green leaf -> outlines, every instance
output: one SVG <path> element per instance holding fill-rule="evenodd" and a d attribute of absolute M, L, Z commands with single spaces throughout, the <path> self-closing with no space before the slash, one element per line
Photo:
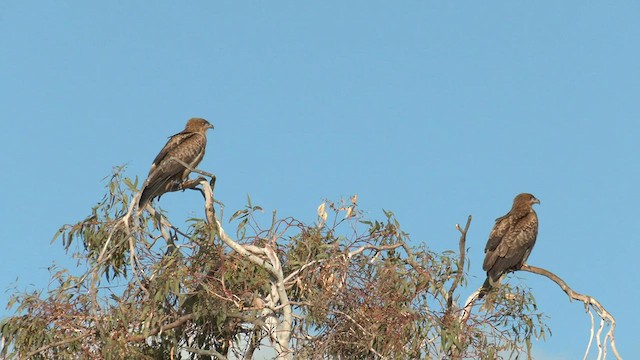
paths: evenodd
<path fill-rule="evenodd" d="M 125 177 L 123 180 L 124 184 L 133 192 L 136 192 L 137 190 L 136 186 L 134 185 L 128 177 Z"/>
<path fill-rule="evenodd" d="M 229 220 L 229 222 L 231 222 L 238 217 L 243 214 L 246 214 L 247 212 L 247 210 L 237 210 L 231 217 Z"/>
<path fill-rule="evenodd" d="M 62 227 L 61 227 L 55 234 L 53 238 L 50 243 L 51 244 L 53 244 L 59 236 L 63 234 L 65 231 L 67 227 L 66 225 Z"/>

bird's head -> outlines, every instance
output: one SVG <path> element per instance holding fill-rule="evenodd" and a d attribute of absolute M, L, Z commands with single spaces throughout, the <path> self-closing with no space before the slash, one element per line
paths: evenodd
<path fill-rule="evenodd" d="M 519 207 L 532 207 L 534 203 L 535 204 L 540 204 L 540 200 L 535 197 L 534 195 L 527 193 L 522 193 L 518 195 L 514 198 L 514 202 L 513 206 L 514 208 Z"/>
<path fill-rule="evenodd" d="M 213 129 L 215 127 L 206 120 L 202 118 L 191 118 L 187 123 L 185 127 L 185 131 L 205 131 L 209 129 Z"/>

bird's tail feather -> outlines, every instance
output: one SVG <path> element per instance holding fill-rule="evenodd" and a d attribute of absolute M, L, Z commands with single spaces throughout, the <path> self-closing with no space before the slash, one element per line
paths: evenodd
<path fill-rule="evenodd" d="M 482 298 L 493 288 L 492 283 L 489 276 L 487 276 L 487 277 L 479 291 L 478 298 Z"/>
<path fill-rule="evenodd" d="M 145 208 L 148 203 L 152 201 L 152 199 L 162 194 L 164 188 L 167 181 L 163 180 L 161 181 L 155 181 L 151 184 L 145 184 L 145 185 L 138 203 L 138 207 L 141 211 Z"/>
<path fill-rule="evenodd" d="M 138 209 L 142 210 L 147 207 L 145 206 L 153 199 L 152 192 L 150 189 L 145 187 L 139 200 L 138 205 Z"/>

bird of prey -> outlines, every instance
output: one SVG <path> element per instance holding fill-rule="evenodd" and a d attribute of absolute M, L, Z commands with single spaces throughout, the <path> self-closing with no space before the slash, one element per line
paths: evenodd
<path fill-rule="evenodd" d="M 183 131 L 170 137 L 166 144 L 154 160 L 146 180 L 143 186 L 143 190 L 139 202 L 139 209 L 142 210 L 153 198 L 158 197 L 169 191 L 175 191 L 188 177 L 190 170 L 173 159 L 179 159 L 184 163 L 189 165 L 192 169 L 196 167 L 204 157 L 206 146 L 206 131 L 214 127 L 209 122 L 201 118 L 191 118 L 187 123 Z"/>
<path fill-rule="evenodd" d="M 487 279 L 482 288 L 485 293 L 494 285 L 498 283 L 502 275 L 511 271 L 519 270 L 526 261 L 536 241 L 538 230 L 538 217 L 532 206 L 541 203 L 533 194 L 523 193 L 515 197 L 510 211 L 505 215 L 497 219 L 488 239 L 485 249 L 486 255 L 483 264 L 483 268 L 487 273 Z"/>

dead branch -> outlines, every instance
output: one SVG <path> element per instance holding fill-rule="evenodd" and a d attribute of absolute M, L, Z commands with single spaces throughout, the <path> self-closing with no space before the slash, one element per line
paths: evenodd
<path fill-rule="evenodd" d="M 456 228 L 461 234 L 459 241 L 459 258 L 457 262 L 457 271 L 456 276 L 452 284 L 447 296 L 447 311 L 450 312 L 452 307 L 453 301 L 453 295 L 457 287 L 460 283 L 464 272 L 464 265 L 466 254 L 465 250 L 466 248 L 466 237 L 472 218 L 469 214 L 467 222 L 464 229 L 461 228 L 459 224 L 456 224 Z"/>
<path fill-rule="evenodd" d="M 453 311 L 453 301 L 454 293 L 457 287 L 461 282 L 464 271 L 464 267 L 466 254 L 466 236 L 472 219 L 472 215 L 469 215 L 464 229 L 461 228 L 459 224 L 456 224 L 456 229 L 461 233 L 459 240 L 459 257 L 457 263 L 457 272 L 454 280 L 447 294 L 446 303 L 447 301 L 446 309 L 443 317 L 445 320 L 450 319 Z M 459 345 L 449 351 L 452 359 L 460 358 L 464 345 Z M 464 330 L 462 327 L 461 330 L 458 334 L 458 344 L 464 344 Z M 461 325 L 465 325 L 462 322 Z"/>
<path fill-rule="evenodd" d="M 598 359 L 605 359 L 606 355 L 607 339 L 609 339 L 611 348 L 616 359 L 621 359 L 615 344 L 614 332 L 616 325 L 615 319 L 604 307 L 600 302 L 591 296 L 578 293 L 572 289 L 559 277 L 548 270 L 525 264 L 521 267 L 521 270 L 544 276 L 555 282 L 569 297 L 572 300 L 577 300 L 583 302 L 588 311 L 592 309 L 602 318 L 601 326 L 596 337 L 599 349 L 598 355 Z M 601 339 L 601 334 L 604 322 L 610 322 L 610 329 L 606 335 L 603 343 L 600 343 Z M 589 345 L 592 344 L 590 340 Z"/>

